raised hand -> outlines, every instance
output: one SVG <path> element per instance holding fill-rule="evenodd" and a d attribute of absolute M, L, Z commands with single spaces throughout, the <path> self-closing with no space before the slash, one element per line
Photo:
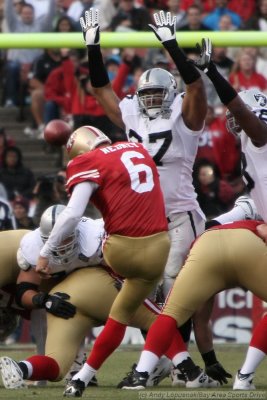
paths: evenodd
<path fill-rule="evenodd" d="M 172 40 L 176 40 L 176 16 L 171 16 L 173 15 L 169 12 L 160 11 L 159 13 L 154 13 L 153 15 L 155 23 L 155 25 L 149 24 L 149 26 L 154 32 L 156 36 L 162 44 L 163 43 Z"/>
<path fill-rule="evenodd" d="M 83 33 L 84 38 L 86 45 L 98 45 L 100 42 L 100 36 L 99 15 L 99 10 L 97 9 L 91 8 L 87 11 L 85 11 L 84 15 L 85 16 L 80 18 L 80 23 Z"/>
<path fill-rule="evenodd" d="M 208 38 L 204 38 L 203 37 L 201 47 L 197 42 L 196 47 L 200 55 L 199 56 L 195 61 L 194 59 L 194 64 L 200 69 L 206 73 L 208 72 L 209 66 L 211 60 L 212 50 L 212 43 L 210 39 Z"/>

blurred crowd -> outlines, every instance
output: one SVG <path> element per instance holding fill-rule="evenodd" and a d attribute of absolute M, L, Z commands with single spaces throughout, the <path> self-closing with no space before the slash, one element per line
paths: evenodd
<path fill-rule="evenodd" d="M 177 17 L 177 32 L 212 31 L 231 31 L 244 30 L 267 31 L 267 0 L 45 0 L 0 0 L 0 32 L 24 33 L 47 32 L 81 32 L 79 19 L 85 11 L 94 6 L 100 10 L 100 25 L 102 31 L 122 32 L 149 31 L 148 23 L 153 23 L 153 13 L 159 10 L 169 11 Z M 107 133 L 115 141 L 121 138 L 122 132 L 109 121 L 102 108 L 91 94 L 90 77 L 88 69 L 85 49 L 51 49 L 16 49 L 0 50 L 1 87 L 1 106 L 5 108 L 16 108 L 22 112 L 26 109 L 30 111 L 31 121 L 21 134 L 43 141 L 44 126 L 53 119 L 58 118 L 66 120 L 74 130 L 82 125 L 93 125 Z M 241 177 L 241 156 L 239 140 L 226 131 L 224 119 L 225 111 L 211 83 L 203 73 L 206 84 L 209 107 L 204 131 L 200 142 L 194 170 L 193 179 L 200 205 L 208 219 L 230 209 L 236 199 L 244 189 Z M 35 176 L 34 172 L 25 166 L 21 149 L 17 147 L 14 140 L 3 126 L 0 130 L 0 194 L 1 230 L 14 227 L 31 229 L 38 226 L 40 216 L 44 209 L 53 204 L 58 203 L 66 204 L 64 161 L 56 174 L 40 176 Z M 181 91 L 183 91 L 183 84 L 172 61 L 164 49 L 103 49 L 105 64 L 114 89 L 121 99 L 128 94 L 134 94 L 138 80 L 143 71 L 151 67 L 162 67 L 174 74 Z M 238 91 L 253 87 L 267 93 L 267 55 L 266 48 L 256 47 L 214 47 L 213 59 L 219 70 Z M 189 58 L 196 58 L 196 48 L 183 48 Z"/>

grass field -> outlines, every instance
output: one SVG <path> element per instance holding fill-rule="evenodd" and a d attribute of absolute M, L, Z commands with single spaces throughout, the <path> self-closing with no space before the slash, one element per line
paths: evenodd
<path fill-rule="evenodd" d="M 116 389 L 116 385 L 125 375 L 129 370 L 132 364 L 137 360 L 140 353 L 140 346 L 121 346 L 106 362 L 98 373 L 99 388 L 87 388 L 82 398 L 94 400 L 126 400 L 153 399 L 178 399 L 194 398 L 203 399 L 208 398 L 217 399 L 267 399 L 267 359 L 259 367 L 254 381 L 257 387 L 257 391 L 247 393 L 247 392 L 232 391 L 232 378 L 228 384 L 218 389 L 204 389 L 191 391 L 193 390 L 178 388 L 172 388 L 170 378 L 166 379 L 157 387 L 143 391 L 127 391 Z M 1 383 L 0 392 L 0 399 L 13 400 L 34 399 L 38 400 L 55 399 L 63 399 L 64 382 L 50 383 L 45 387 L 32 387 L 27 389 L 13 390 L 6 390 Z M 227 370 L 234 375 L 242 363 L 247 347 L 246 345 L 216 345 L 216 350 L 218 358 Z M 21 360 L 32 354 L 34 350 L 27 350 L 10 349 L 2 347 L 0 351 L 1 356 L 8 355 L 17 360 Z M 194 345 L 190 345 L 190 351 L 192 356 L 197 363 L 202 367 L 202 362 Z"/>

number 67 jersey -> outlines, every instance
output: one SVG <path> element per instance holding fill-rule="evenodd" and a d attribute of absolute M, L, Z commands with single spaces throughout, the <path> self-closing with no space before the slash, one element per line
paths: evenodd
<path fill-rule="evenodd" d="M 160 232 L 167 231 L 167 222 L 165 214 L 163 197 L 160 186 L 158 173 L 154 162 L 142 145 L 138 143 L 118 142 L 112 145 L 100 147 L 80 155 L 76 157 L 68 163 L 67 170 L 67 188 L 70 193 L 72 189 L 76 184 L 86 181 L 94 182 L 97 186 L 90 199 L 95 206 L 99 209 L 103 217 L 107 234 L 116 234 L 131 237 L 138 237 L 149 236 Z"/>
<path fill-rule="evenodd" d="M 170 107 L 170 112 L 167 118 L 161 115 L 154 119 L 149 118 L 143 115 L 139 110 L 138 101 L 136 96 L 131 97 L 127 95 L 120 103 L 120 107 L 128 138 L 132 142 L 141 142 L 148 151 L 156 164 L 160 175 L 160 180 L 165 202 L 166 216 L 182 212 L 197 210 L 202 217 L 205 218 L 197 202 L 195 190 L 192 183 L 192 174 L 193 166 L 197 152 L 199 140 L 202 130 L 198 131 L 192 131 L 185 125 L 182 116 L 182 108 L 183 94 L 178 94 L 174 100 Z"/>

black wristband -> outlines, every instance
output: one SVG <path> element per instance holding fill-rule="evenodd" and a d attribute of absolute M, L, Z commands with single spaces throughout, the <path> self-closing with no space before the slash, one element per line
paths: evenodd
<path fill-rule="evenodd" d="M 43 293 L 41 292 L 33 296 L 32 301 L 33 305 L 37 308 L 45 308 L 45 304 L 47 300 L 49 295 L 47 293 Z"/>
<path fill-rule="evenodd" d="M 207 74 L 206 74 L 212 82 L 222 103 L 226 105 L 231 101 L 237 96 L 237 92 L 236 91 L 230 84 L 218 71 L 214 63 L 211 61 L 209 65 L 209 68 Z"/>
<path fill-rule="evenodd" d="M 162 44 L 168 52 L 172 58 L 185 84 L 190 84 L 194 82 L 201 77 L 199 72 L 190 60 L 188 60 L 185 54 L 181 48 L 178 45 L 177 41 L 175 39 L 167 41 L 166 42 Z"/>
<path fill-rule="evenodd" d="M 106 85 L 110 82 L 109 79 L 103 60 L 102 54 L 100 49 L 100 45 L 89 45 L 87 46 L 88 52 L 88 63 L 90 78 L 92 86 L 93 87 L 97 88 L 102 87 Z"/>
<path fill-rule="evenodd" d="M 201 354 L 203 360 L 205 364 L 205 366 L 209 366 L 217 363 L 218 361 L 216 357 L 215 351 L 213 350 L 210 351 L 206 353 Z"/>

